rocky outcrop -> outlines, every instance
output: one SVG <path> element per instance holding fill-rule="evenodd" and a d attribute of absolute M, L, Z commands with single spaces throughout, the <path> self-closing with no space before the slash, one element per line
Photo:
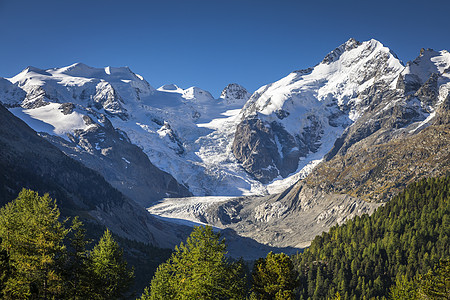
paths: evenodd
<path fill-rule="evenodd" d="M 294 72 L 279 81 L 263 87 L 256 91 L 242 110 L 240 123 L 237 127 L 233 144 L 233 153 L 245 170 L 263 183 L 268 183 L 278 176 L 284 178 L 298 170 L 300 159 L 306 160 L 319 151 L 325 155 L 336 141 L 335 145 L 331 151 L 331 157 L 343 148 L 377 131 L 388 122 L 395 122 L 393 117 L 389 120 L 388 114 L 411 115 L 415 112 L 399 108 L 391 109 L 390 104 L 404 94 L 391 86 L 404 68 L 396 56 L 379 42 L 373 40 L 361 43 L 351 39 L 328 54 L 321 63 L 310 69 Z M 366 115 L 367 124 L 358 128 L 348 129 L 357 120 Z M 379 114 L 376 118 L 372 118 L 375 114 Z M 351 132 L 353 129 L 357 134 Z"/>
<path fill-rule="evenodd" d="M 227 105 L 239 105 L 243 106 L 249 99 L 251 95 L 245 88 L 240 85 L 236 83 L 229 83 L 222 91 L 220 97 Z"/>
<path fill-rule="evenodd" d="M 306 119 L 310 121 L 311 126 L 304 126 L 302 134 L 294 137 L 285 130 L 282 124 L 274 121 L 269 123 L 256 118 L 243 120 L 237 127 L 233 143 L 233 152 L 235 156 L 241 163 L 244 169 L 255 177 L 256 179 L 265 184 L 279 176 L 286 177 L 297 170 L 300 157 L 304 157 L 311 152 L 315 152 L 318 148 L 318 143 L 323 132 L 321 125 L 312 114 Z"/>
<path fill-rule="evenodd" d="M 184 218 L 194 221 L 206 223 L 224 229 L 231 229 L 241 236 L 253 239 L 260 243 L 274 247 L 292 247 L 295 251 L 308 246 L 313 238 L 336 224 L 340 224 L 353 217 L 365 213 L 371 213 L 380 205 L 368 203 L 360 199 L 344 194 L 339 195 L 329 194 L 316 189 L 312 189 L 305 185 L 299 184 L 281 194 L 262 197 L 242 197 L 219 201 L 211 201 L 202 205 L 198 203 L 175 204 L 173 199 L 169 199 L 151 208 L 151 212 L 156 213 L 162 216 L 177 217 L 177 209 L 182 213 Z"/>
<path fill-rule="evenodd" d="M 68 136 L 69 140 L 64 139 L 43 133 L 40 134 L 65 153 L 76 160 L 80 161 L 88 167 L 97 171 L 113 186 L 130 198 L 134 200 L 144 207 L 148 207 L 153 202 L 161 199 L 165 197 L 184 197 L 192 195 L 187 188 L 181 185 L 169 174 L 162 171 L 153 165 L 144 153 L 142 149 L 131 143 L 125 132 L 115 129 L 109 120 L 105 115 L 98 115 L 99 123 L 95 123 L 88 115 L 84 117 L 85 123 L 90 126 L 85 130 L 77 130 Z"/>

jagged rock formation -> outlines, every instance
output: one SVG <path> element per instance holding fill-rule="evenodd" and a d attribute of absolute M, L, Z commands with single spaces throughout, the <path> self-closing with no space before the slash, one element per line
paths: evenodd
<path fill-rule="evenodd" d="M 245 88 L 240 85 L 236 83 L 231 83 L 226 86 L 221 93 L 220 98 L 224 100 L 227 105 L 233 105 L 237 104 L 243 106 L 249 99 L 251 95 Z"/>
<path fill-rule="evenodd" d="M 241 112 L 241 122 L 237 127 L 233 147 L 233 153 L 246 170 L 261 182 L 268 183 L 279 176 L 284 178 L 298 170 L 300 158 L 308 160 L 310 155 L 319 151 L 325 154 L 340 135 L 371 106 L 378 106 L 377 100 L 390 93 L 391 100 L 397 97 L 397 92 L 390 87 L 391 82 L 395 79 L 404 67 L 392 52 L 380 43 L 373 40 L 361 43 L 351 39 L 324 57 L 323 61 L 313 68 L 294 72 L 277 82 L 264 86 L 254 93 Z"/>

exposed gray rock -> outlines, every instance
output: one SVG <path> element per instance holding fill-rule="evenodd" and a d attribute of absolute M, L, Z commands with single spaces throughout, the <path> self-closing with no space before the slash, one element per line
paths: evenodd
<path fill-rule="evenodd" d="M 76 106 L 72 103 L 64 103 L 60 105 L 59 108 L 65 116 L 66 115 L 73 113 L 73 111 L 75 107 Z"/>
<path fill-rule="evenodd" d="M 231 105 L 235 104 L 242 105 L 249 99 L 251 95 L 245 88 L 240 85 L 236 83 L 231 83 L 226 86 L 221 93 L 220 98 L 224 100 L 226 104 Z"/>
<path fill-rule="evenodd" d="M 87 166 L 97 171 L 113 186 L 130 198 L 136 201 L 144 207 L 146 207 L 156 200 L 159 200 L 165 197 L 182 197 L 191 195 L 187 188 L 181 185 L 169 174 L 160 170 L 154 166 L 140 148 L 130 142 L 126 134 L 122 131 L 114 129 L 108 118 L 104 115 L 97 116 L 101 124 L 96 123 L 88 116 L 84 116 L 85 124 L 91 126 L 86 130 L 76 130 L 73 134 L 69 136 L 70 142 L 61 138 L 42 133 L 40 134 L 68 155 L 73 158 L 80 161 Z"/>
<path fill-rule="evenodd" d="M 262 244 L 274 247 L 290 247 L 297 250 L 308 246 L 314 237 L 334 226 L 363 213 L 371 213 L 380 205 L 371 203 L 343 194 L 330 194 L 322 191 L 308 188 L 306 185 L 300 184 L 281 194 L 262 197 L 246 197 L 234 198 L 223 201 L 210 202 L 204 205 L 194 203 L 188 204 L 183 208 L 183 199 L 172 199 L 152 207 L 152 211 L 168 217 L 177 215 L 178 210 L 182 212 L 188 219 L 206 223 L 224 229 L 231 229 L 241 236 L 251 238 Z M 173 206 L 169 205 L 176 200 L 180 203 Z"/>

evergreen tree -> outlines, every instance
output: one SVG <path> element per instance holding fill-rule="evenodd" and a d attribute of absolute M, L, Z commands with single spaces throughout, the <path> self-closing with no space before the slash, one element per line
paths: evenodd
<path fill-rule="evenodd" d="M 450 299 L 450 260 L 442 260 L 441 264 L 433 270 L 431 270 L 424 275 L 421 276 L 417 275 L 413 280 L 409 280 L 404 276 L 401 277 L 391 289 L 390 295 L 390 299 L 397 300 L 422 299 Z"/>
<path fill-rule="evenodd" d="M 65 256 L 64 275 L 66 283 L 65 286 L 65 297 L 71 299 L 87 299 L 92 298 L 95 294 L 91 287 L 91 278 L 88 270 L 89 254 L 86 248 L 89 243 L 86 239 L 86 231 L 83 226 L 83 223 L 76 216 L 72 221 L 68 236 L 69 241 L 68 246 L 68 250 Z"/>
<path fill-rule="evenodd" d="M 348 220 L 345 224 L 331 228 L 329 232 L 316 237 L 312 242 L 310 247 L 301 254 L 293 258 L 300 275 L 299 297 L 315 299 L 332 298 L 338 291 L 343 299 L 385 299 L 395 292 L 395 299 L 413 299 L 417 289 L 409 283 L 411 279 L 428 272 L 439 263 L 439 259 L 450 257 L 449 241 L 450 237 L 450 177 L 424 179 L 407 187 L 404 191 L 380 208 L 371 216 L 365 215 Z M 397 281 L 401 289 L 390 290 Z M 437 283 L 429 286 L 438 287 Z"/>
<path fill-rule="evenodd" d="M 290 258 L 285 253 L 277 254 L 270 252 L 265 259 L 261 258 L 256 261 L 253 272 L 253 297 L 266 300 L 274 299 L 294 299 L 294 291 L 296 284 L 297 273 Z"/>
<path fill-rule="evenodd" d="M 104 234 L 98 243 L 89 254 L 88 269 L 90 276 L 92 299 L 120 299 L 124 297 L 132 282 L 134 276 L 132 270 L 127 269 L 127 264 L 123 258 L 123 252 L 116 241 L 115 242 L 109 230 L 106 230 Z"/>
<path fill-rule="evenodd" d="M 246 282 L 241 263 L 230 263 L 225 259 L 226 248 L 225 241 L 220 239 L 220 235 L 213 232 L 212 228 L 208 226 L 204 227 L 195 227 L 185 243 L 182 243 L 177 247 L 169 260 L 159 266 L 150 285 L 150 291 L 147 289 L 141 297 L 142 300 L 155 299 L 245 299 L 247 293 L 246 288 Z"/>
<path fill-rule="evenodd" d="M 11 267 L 15 270 L 6 282 L 4 290 L 4 298 L 11 299 L 20 299 L 37 298 L 48 299 L 62 294 L 64 282 L 61 272 L 62 259 L 65 248 L 63 241 L 68 231 L 59 220 L 60 214 L 55 202 L 47 194 L 42 197 L 35 192 L 23 189 L 17 198 L 0 209 L 0 236 L 2 240 L 1 247 L 10 254 Z"/>
<path fill-rule="evenodd" d="M 431 270 L 422 277 L 420 279 L 419 288 L 421 293 L 425 299 L 450 299 L 450 261 L 449 259 L 443 260 L 439 266 L 433 270 Z"/>

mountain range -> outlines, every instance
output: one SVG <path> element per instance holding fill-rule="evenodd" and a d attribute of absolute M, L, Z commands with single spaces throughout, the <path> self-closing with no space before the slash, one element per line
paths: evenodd
<path fill-rule="evenodd" d="M 183 89 L 174 84 L 168 84 L 156 89 L 128 68 L 93 68 L 80 63 L 61 68 L 43 69 L 28 67 L 13 78 L 0 78 L 0 101 L 16 118 L 3 109 L 4 120 L 1 124 L 5 146 L 2 154 L 3 172 L 3 189 L 11 193 L 17 189 L 7 177 L 7 170 L 28 166 L 48 179 L 47 185 L 64 186 L 62 193 L 74 194 L 85 185 L 86 195 L 78 196 L 77 211 L 85 210 L 106 226 L 116 226 L 118 232 L 127 237 L 145 239 L 141 234 L 155 232 L 163 241 L 166 229 L 174 235 L 165 239 L 178 239 L 182 234 L 169 229 L 165 222 L 145 213 L 144 208 L 165 219 L 178 219 L 209 224 L 274 247 L 305 248 L 314 237 L 332 226 L 356 215 L 372 212 L 409 183 L 423 177 L 445 175 L 449 170 L 450 52 L 422 49 L 415 60 L 404 64 L 391 50 L 375 40 L 360 42 L 350 39 L 329 53 L 319 64 L 310 68 L 294 71 L 283 78 L 260 88 L 252 94 L 239 84 L 228 84 L 217 100 L 207 91 L 197 87 Z M 97 178 L 70 189 L 71 176 L 57 176 L 67 173 L 58 160 L 74 165 L 71 172 L 83 167 L 82 173 Z M 111 210 L 104 210 L 98 201 L 95 180 L 103 181 L 119 200 L 110 204 Z M 115 223 L 114 219 L 128 212 L 119 208 L 124 203 L 142 213 L 140 225 Z M 59 158 L 44 160 L 36 156 L 30 142 L 40 137 L 39 144 Z M 29 151 L 15 159 L 19 150 L 12 151 L 11 141 Z"/>

